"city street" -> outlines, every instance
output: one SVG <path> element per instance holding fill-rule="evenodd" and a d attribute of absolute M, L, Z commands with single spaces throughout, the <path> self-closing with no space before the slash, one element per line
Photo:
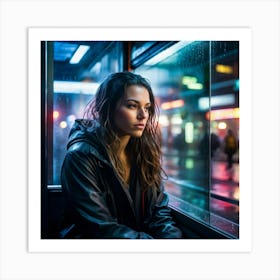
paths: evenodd
<path fill-rule="evenodd" d="M 204 159 L 197 157 L 184 157 L 172 154 L 174 155 L 165 155 L 163 159 L 164 168 L 168 176 L 168 179 L 165 184 L 165 188 L 171 195 L 192 206 L 197 210 L 201 211 L 203 217 L 205 212 L 211 213 L 213 217 L 217 217 L 220 221 L 223 219 L 229 221 L 238 226 L 239 222 L 239 163 L 234 163 L 232 169 L 227 169 L 227 165 L 226 161 L 212 161 L 210 166 L 210 163 Z"/>

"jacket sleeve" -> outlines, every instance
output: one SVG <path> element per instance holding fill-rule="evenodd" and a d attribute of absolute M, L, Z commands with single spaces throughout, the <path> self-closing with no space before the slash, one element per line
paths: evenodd
<path fill-rule="evenodd" d="M 168 206 L 168 201 L 169 201 L 167 193 L 163 192 L 165 191 L 162 185 L 161 188 L 157 195 L 154 206 L 150 206 L 151 210 L 151 214 L 149 218 L 145 222 L 147 230 L 146 231 L 154 237 L 152 238 L 161 239 L 175 239 L 182 238 L 182 233 L 180 229 L 176 226 L 174 221 L 171 215 L 171 210 Z"/>
<path fill-rule="evenodd" d="M 122 224 L 118 223 L 116 218 L 112 216 L 110 210 L 110 205 L 107 204 L 106 193 L 98 183 L 98 163 L 94 157 L 82 152 L 74 151 L 72 152 L 68 152 L 64 160 L 61 173 L 61 180 L 63 191 L 65 194 L 68 205 L 70 205 L 76 217 L 76 228 L 78 228 L 78 236 L 80 233 L 80 238 L 97 238 L 134 239 L 153 239 L 150 235 L 146 233 L 136 231 Z"/>

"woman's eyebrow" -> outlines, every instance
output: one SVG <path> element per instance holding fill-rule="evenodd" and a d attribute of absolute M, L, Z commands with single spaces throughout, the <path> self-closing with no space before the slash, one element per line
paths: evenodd
<path fill-rule="evenodd" d="M 130 102 L 131 101 L 137 103 L 138 104 L 142 103 L 140 101 L 133 99 L 126 99 L 125 102 Z M 148 102 L 144 105 L 150 105 L 151 103 L 152 102 Z"/>

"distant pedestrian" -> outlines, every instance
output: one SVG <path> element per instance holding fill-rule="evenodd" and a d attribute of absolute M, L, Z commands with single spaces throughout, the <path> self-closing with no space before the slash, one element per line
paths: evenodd
<path fill-rule="evenodd" d="M 214 133 L 212 131 L 211 136 L 211 158 L 213 158 L 215 154 L 217 149 L 220 148 L 220 140 L 218 136 Z"/>
<path fill-rule="evenodd" d="M 207 130 L 204 135 L 199 144 L 199 147 L 200 155 L 209 157 L 210 156 L 211 156 L 211 160 L 214 156 L 216 151 L 220 146 L 220 142 L 219 138 L 216 134 L 212 132 L 210 135 L 210 139 L 209 138 L 209 134 Z M 209 142 L 210 140 L 210 145 L 209 146 Z"/>
<path fill-rule="evenodd" d="M 232 168 L 233 162 L 233 155 L 237 152 L 238 144 L 237 140 L 232 130 L 230 129 L 229 129 L 226 136 L 225 135 L 224 142 L 224 151 L 227 156 L 227 169 L 228 169 Z"/>

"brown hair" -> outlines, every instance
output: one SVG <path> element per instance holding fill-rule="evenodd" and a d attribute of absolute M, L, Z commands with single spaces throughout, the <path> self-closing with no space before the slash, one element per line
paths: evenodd
<path fill-rule="evenodd" d="M 106 149 L 111 162 L 116 170 L 121 179 L 123 177 L 125 172 L 120 160 L 116 157 L 115 152 L 119 144 L 119 139 L 115 130 L 113 117 L 117 102 L 121 99 L 129 86 L 134 85 L 139 85 L 145 87 L 149 94 L 151 104 L 149 117 L 144 131 L 140 138 L 131 138 L 127 146 L 127 150 L 134 162 L 142 188 L 145 189 L 149 187 L 153 188 L 155 190 L 159 188 L 162 180 L 163 171 L 161 167 L 161 142 L 160 131 L 158 125 L 158 108 L 149 82 L 141 76 L 130 72 L 118 72 L 110 75 L 102 82 L 97 91 L 95 97 L 88 105 L 86 109 L 84 119 L 92 119 L 99 123 L 103 130 L 103 136 L 102 143 L 104 143 Z"/>

